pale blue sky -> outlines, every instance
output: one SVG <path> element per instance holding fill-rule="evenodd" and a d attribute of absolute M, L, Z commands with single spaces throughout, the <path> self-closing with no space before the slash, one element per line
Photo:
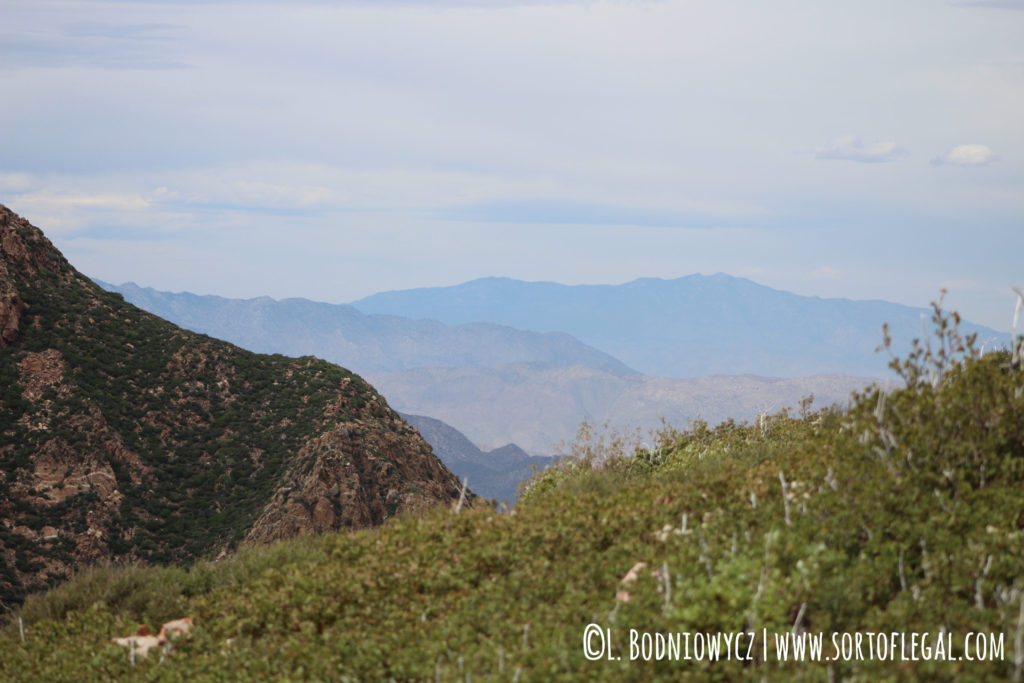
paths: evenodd
<path fill-rule="evenodd" d="M 1009 289 L 1024 279 L 1024 2 L 863 1 L 421 2 L 66 2 L 6 0 L 0 8 L 0 201 L 37 223 L 83 272 L 103 280 L 230 296 L 297 296 L 342 303 L 385 289 L 451 284 L 488 274 L 571 283 L 617 283 L 640 277 L 726 272 L 803 294 L 885 299 L 924 306 L 947 286 L 951 304 L 979 323 L 1008 330 L 1015 300 Z"/>

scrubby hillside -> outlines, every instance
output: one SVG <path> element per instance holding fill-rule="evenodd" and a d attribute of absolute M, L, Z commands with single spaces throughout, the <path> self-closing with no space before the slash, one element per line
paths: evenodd
<path fill-rule="evenodd" d="M 897 366 L 908 387 L 885 394 L 875 388 L 858 396 L 851 407 L 798 416 L 776 415 L 752 425 L 697 426 L 683 433 L 666 431 L 655 448 L 634 450 L 620 441 L 583 436 L 572 460 L 535 478 L 514 513 L 444 509 L 354 534 L 326 535 L 184 570 L 136 570 L 88 574 L 25 606 L 23 635 L 14 621 L 0 635 L 0 675 L 16 679 L 203 679 L 309 678 L 328 680 L 1020 680 L 1024 664 L 1024 348 L 977 357 L 964 348 L 947 318 L 937 314 L 939 336 Z M 196 632 L 163 654 L 132 665 L 126 650 L 109 638 L 186 614 L 196 619 Z M 681 639 L 680 660 L 643 661 L 643 633 Z M 793 662 L 793 642 L 821 635 L 822 661 Z M 718 657 L 711 657 L 710 642 L 722 643 Z M 791 643 L 783 662 L 781 643 Z"/>
<path fill-rule="evenodd" d="M 432 454 L 428 446 L 367 383 L 346 370 L 317 359 L 257 355 L 218 340 L 188 332 L 128 304 L 80 275 L 34 226 L 0 206 L 0 610 L 18 603 L 28 591 L 60 582 L 73 568 L 104 559 L 179 563 L 231 549 L 241 540 L 266 541 L 302 533 L 379 524 L 399 511 L 457 498 L 457 480 Z"/>

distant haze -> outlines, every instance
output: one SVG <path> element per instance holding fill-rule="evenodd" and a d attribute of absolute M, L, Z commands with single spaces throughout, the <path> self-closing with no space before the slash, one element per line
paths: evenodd
<path fill-rule="evenodd" d="M 912 337 L 922 335 L 921 317 L 932 312 L 882 301 L 859 301 L 805 297 L 763 286 L 747 279 L 718 274 L 711 276 L 693 275 L 672 280 L 645 278 L 617 286 L 597 285 L 568 286 L 550 282 L 525 282 L 504 278 L 486 278 L 450 287 L 384 292 L 353 303 L 362 311 L 433 319 L 452 324 L 483 320 L 523 329 L 566 332 L 649 375 L 672 377 L 696 377 L 721 374 L 793 377 L 826 373 L 888 377 L 888 354 L 875 352 L 882 341 L 882 324 L 889 323 L 894 339 L 894 350 L 903 353 Z M 981 342 L 1008 344 L 1010 335 L 964 322 L 963 332 L 977 332 Z"/>
<path fill-rule="evenodd" d="M 816 409 L 835 403 L 845 407 L 851 393 L 872 383 L 869 379 L 838 375 L 824 375 L 787 379 L 777 379 L 749 376 L 718 376 L 688 379 L 618 376 L 585 366 L 541 367 L 521 364 L 491 368 L 423 368 L 391 373 L 370 373 L 364 377 L 386 397 L 392 407 L 404 413 L 427 414 L 454 426 L 485 451 L 511 442 L 534 454 L 566 453 L 562 449 L 574 439 L 581 421 L 587 419 L 599 428 L 606 423 L 623 433 L 638 429 L 645 435 L 662 427 L 662 417 L 675 428 L 685 428 L 699 418 L 713 425 L 727 419 L 752 422 L 761 413 L 774 413 L 786 408 L 796 409 L 800 400 L 814 394 Z"/>
<path fill-rule="evenodd" d="M 241 300 L 158 291 L 131 284 L 105 287 L 121 292 L 129 301 L 188 328 L 218 336 L 251 349 L 295 355 L 311 354 L 332 360 L 365 375 L 398 411 L 443 420 L 485 451 L 513 443 L 534 454 L 555 454 L 561 442 L 571 441 L 581 420 L 608 421 L 620 429 L 656 429 L 664 418 L 677 427 L 701 418 L 713 424 L 723 419 L 752 420 L 757 414 L 794 406 L 813 392 L 817 406 L 846 402 L 850 392 L 872 381 L 863 375 L 887 376 L 887 355 L 876 353 L 882 322 L 892 322 L 905 346 L 908 335 L 920 333 L 922 311 L 880 301 L 868 302 L 803 297 L 767 288 L 745 279 L 720 274 L 712 277 L 692 276 L 671 281 L 646 279 L 620 286 L 570 286 L 490 278 L 447 288 L 383 293 L 357 303 L 361 308 L 402 312 L 404 316 L 361 312 L 355 308 L 296 299 L 278 301 L 268 298 Z M 492 461 L 482 474 L 508 497 L 507 468 Z M 647 372 L 641 376 L 608 352 L 610 348 Z M 986 341 L 1007 336 L 965 324 L 965 330 L 976 329 Z M 518 456 L 505 463 L 518 472 L 526 467 Z M 590 346 L 561 329 L 592 340 Z"/>

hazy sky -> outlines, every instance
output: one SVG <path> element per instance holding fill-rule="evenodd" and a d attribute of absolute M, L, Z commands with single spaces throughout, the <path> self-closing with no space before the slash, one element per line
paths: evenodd
<path fill-rule="evenodd" d="M 924 306 L 947 286 L 950 303 L 978 322 L 1009 330 L 1015 299 L 1009 287 L 1024 286 L 1024 2 L 931 0 L 546 2 L 541 1 L 201 2 L 2 0 L 0 21 L 0 201 L 39 225 L 81 271 L 104 280 L 231 296 L 301 296 L 331 302 L 350 301 L 380 290 L 455 283 L 489 274 L 572 283 L 617 283 L 640 277 L 726 272 L 803 294 L 885 299 Z"/>

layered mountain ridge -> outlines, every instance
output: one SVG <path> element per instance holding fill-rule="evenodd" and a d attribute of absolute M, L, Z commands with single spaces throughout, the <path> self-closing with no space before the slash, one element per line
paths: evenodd
<path fill-rule="evenodd" d="M 103 288 L 120 293 L 131 303 L 185 328 L 226 340 L 253 351 L 298 356 L 310 353 L 360 373 L 400 371 L 423 366 L 455 367 L 468 366 L 486 367 L 517 362 L 538 362 L 553 366 L 588 365 L 622 376 L 636 373 L 615 358 L 557 330 L 540 333 L 487 322 L 449 325 L 432 320 L 415 320 L 393 315 L 366 314 L 351 305 L 323 303 L 301 298 L 276 300 L 271 298 L 232 299 L 211 295 L 164 292 L 130 283 L 118 285 L 97 281 Z"/>
<path fill-rule="evenodd" d="M 209 332 L 254 350 L 275 350 L 291 355 L 308 352 L 337 361 L 348 359 L 401 413 L 435 418 L 464 434 L 479 447 L 478 462 L 453 460 L 453 470 L 484 486 L 483 495 L 505 501 L 514 485 L 497 482 L 489 452 L 510 442 L 535 456 L 555 453 L 574 437 L 583 419 L 598 425 L 608 422 L 620 429 L 658 430 L 663 418 L 678 427 L 699 419 L 714 423 L 725 419 L 750 420 L 760 413 L 793 406 L 812 393 L 816 407 L 845 402 L 851 392 L 872 382 L 868 377 L 837 373 L 775 378 L 753 373 L 682 378 L 647 376 L 635 372 L 611 356 L 560 332 L 536 333 L 490 323 L 447 324 L 433 320 L 361 313 L 351 306 L 317 303 L 302 299 L 234 299 L 159 291 L 130 284 L 118 286 L 103 284 L 139 306 L 196 331 Z M 652 280 L 638 292 L 627 286 L 583 286 L 596 298 L 584 309 L 563 310 L 545 320 L 536 320 L 550 304 L 526 296 L 512 302 L 501 292 L 539 285 L 561 291 L 567 286 L 491 278 L 451 289 L 467 289 L 466 296 L 447 302 L 467 316 L 489 316 L 520 324 L 558 325 L 563 314 L 567 327 L 587 319 L 583 332 L 643 336 L 642 344 L 661 344 L 675 357 L 689 358 L 695 354 L 735 353 L 726 343 L 712 349 L 717 330 L 670 317 L 673 297 L 646 299 L 672 283 Z M 654 320 L 644 322 L 644 336 L 630 327 L 621 328 L 614 311 L 632 307 L 639 311 L 665 310 L 660 329 Z M 881 339 L 879 323 L 863 324 L 857 329 L 872 361 L 883 368 L 886 357 L 873 351 Z M 759 335 L 766 339 L 790 334 L 789 345 L 811 358 L 816 354 L 782 326 Z M 744 363 L 769 355 L 765 368 L 782 361 L 769 350 L 747 350 Z M 657 337 L 685 327 L 691 339 L 677 343 Z M 706 309 L 727 305 L 715 287 L 709 288 Z M 447 443 L 431 439 L 442 432 L 428 428 L 424 436 L 440 455 Z M 446 300 L 452 293 L 414 290 L 399 297 L 436 296 Z M 776 293 L 803 307 L 805 297 Z M 709 280 L 729 284 L 738 279 L 718 275 Z M 530 469 L 513 466 L 524 477 Z M 489 300 L 497 310 L 480 307 Z M 439 317 L 454 315 L 438 308 Z"/>
<path fill-rule="evenodd" d="M 303 533 L 376 525 L 402 511 L 455 500 L 461 490 L 457 478 L 433 455 L 429 446 L 365 381 L 347 370 L 318 359 L 260 355 L 178 327 L 129 304 L 78 273 L 36 227 L 0 205 L 0 610 L 18 603 L 28 591 L 58 582 L 79 566 L 100 560 L 174 562 L 231 551 L 239 542 L 263 542 Z"/>
<path fill-rule="evenodd" d="M 463 433 L 443 421 L 427 416 L 400 413 L 405 420 L 416 429 L 431 446 L 434 452 L 453 472 L 466 479 L 472 490 L 482 497 L 496 500 L 501 503 L 514 504 L 520 483 L 534 474 L 537 470 L 546 468 L 556 460 L 552 456 L 531 455 L 514 443 L 508 443 L 503 446 L 485 451 L 470 441 Z"/>
<path fill-rule="evenodd" d="M 889 324 L 896 354 L 906 353 L 912 338 L 922 336 L 922 313 L 927 320 L 931 311 L 879 300 L 857 300 L 803 296 L 762 285 L 747 279 L 720 273 L 708 276 L 696 274 L 673 279 L 643 278 L 619 285 L 567 285 L 551 282 L 528 282 L 507 278 L 483 278 L 447 287 L 433 287 L 382 292 L 352 303 L 366 313 L 433 319 L 448 324 L 484 321 L 538 331 L 560 330 L 618 359 L 638 371 L 651 376 L 682 378 L 748 374 L 770 377 L 791 377 L 830 374 L 888 377 L 888 355 L 875 353 L 882 340 L 881 325 Z M 1009 334 L 964 321 L 962 332 L 979 334 L 979 342 L 1009 343 Z"/>

